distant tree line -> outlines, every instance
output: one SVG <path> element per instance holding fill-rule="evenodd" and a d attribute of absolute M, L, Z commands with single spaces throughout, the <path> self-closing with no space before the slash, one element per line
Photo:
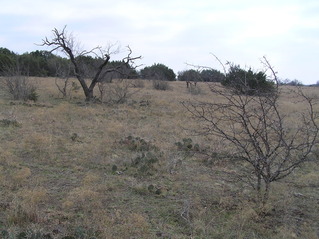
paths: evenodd
<path fill-rule="evenodd" d="M 303 85 L 302 82 L 301 82 L 296 79 L 292 80 L 288 79 L 284 79 L 286 80 L 280 81 L 281 86 L 282 85 L 286 85 L 295 86 L 301 86 Z"/>
<path fill-rule="evenodd" d="M 180 81 L 192 81 L 213 82 L 221 82 L 224 80 L 225 76 L 224 74 L 217 70 L 213 69 L 205 69 L 200 71 L 192 69 L 188 70 L 182 71 L 178 73 L 178 78 L 176 78 Z"/>
<path fill-rule="evenodd" d="M 265 75 L 261 72 L 256 73 L 251 70 L 242 69 L 237 64 L 230 67 L 229 72 L 223 73 L 217 70 L 209 68 L 210 69 L 196 70 L 192 69 L 178 72 L 177 76 L 172 69 L 165 65 L 160 63 L 155 63 L 151 66 L 147 66 L 139 71 L 129 65 L 123 65 L 121 61 L 111 61 L 107 67 L 111 68 L 115 68 L 120 65 L 125 68 L 120 71 L 121 73 L 114 71 L 104 75 L 104 81 L 110 81 L 115 78 L 120 78 L 125 71 L 125 77 L 131 79 L 139 78 L 143 79 L 167 81 L 175 81 L 216 82 L 220 82 L 226 86 L 232 86 L 238 91 L 248 90 L 240 87 L 244 86 L 237 79 L 245 79 L 248 87 L 251 92 L 258 88 L 262 88 L 267 91 L 273 88 L 270 82 L 268 82 Z M 4 76 L 9 74 L 13 75 L 18 73 L 25 76 L 48 77 L 75 77 L 74 65 L 68 59 L 44 50 L 38 50 L 28 53 L 18 54 L 6 48 L 0 48 L 0 76 Z M 76 58 L 82 75 L 88 78 L 92 78 L 96 72 L 96 68 L 101 64 L 102 59 L 88 55 L 81 55 Z M 302 83 L 296 80 L 287 80 L 279 82 L 280 84 L 289 85 L 302 85 Z"/>
<path fill-rule="evenodd" d="M 19 74 L 28 76 L 43 77 L 49 77 L 74 76 L 74 69 L 69 59 L 54 54 L 49 51 L 42 50 L 38 50 L 21 54 L 18 54 L 6 48 L 0 48 L 0 76 L 8 75 L 14 67 L 16 74 L 19 70 Z M 215 69 L 206 69 L 201 71 L 189 70 L 179 72 L 177 76 L 172 69 L 165 65 L 160 63 L 155 63 L 151 66 L 147 66 L 139 71 L 130 67 L 129 65 L 125 66 L 128 78 L 136 78 L 156 80 L 173 81 L 177 80 L 182 81 L 192 81 L 215 82 L 221 82 L 225 75 Z M 81 55 L 76 59 L 82 73 L 87 77 L 92 77 L 97 66 L 101 65 L 101 59 L 97 57 L 93 57 L 89 55 Z M 111 80 L 109 79 L 120 77 L 115 71 L 111 74 L 105 76 L 106 80 Z M 122 63 L 119 61 L 112 61 L 108 67 L 115 67 Z"/>
<path fill-rule="evenodd" d="M 61 57 L 55 55 L 47 51 L 36 51 L 28 53 L 24 53 L 20 55 L 15 53 L 11 51 L 6 48 L 0 48 L 0 75 L 6 75 L 14 68 L 18 70 L 20 74 L 24 75 L 44 77 L 49 76 L 56 76 L 58 68 L 64 67 L 68 64 L 67 60 Z"/>
<path fill-rule="evenodd" d="M 225 77 L 225 75 L 219 71 L 214 69 L 205 69 L 201 71 L 198 71 L 193 69 L 182 71 L 180 72 L 176 75 L 173 70 L 166 66 L 162 64 L 156 63 L 151 66 L 147 67 L 146 67 L 140 71 L 140 77 L 146 79 L 162 80 L 173 81 L 177 80 L 180 81 L 184 81 L 207 82 L 221 82 Z"/>
<path fill-rule="evenodd" d="M 69 59 L 56 55 L 48 51 L 39 50 L 28 53 L 29 52 L 24 53 L 20 55 L 6 48 L 0 48 L 0 76 L 4 76 L 10 74 L 14 70 L 15 74 L 19 73 L 19 74 L 27 76 L 46 77 L 56 77 L 68 75 L 70 76 L 74 76 L 74 67 L 71 63 Z M 83 56 L 79 56 L 76 60 L 80 66 L 80 70 L 86 77 L 90 77 L 95 73 L 95 68 L 101 64 L 101 59 L 97 57 L 94 57 L 87 55 Z M 125 65 L 123 71 L 124 69 L 128 78 L 138 78 L 139 76 L 138 72 L 134 69 L 129 66 L 130 65 Z M 119 61 L 111 61 L 108 67 L 114 67 L 122 63 Z M 106 78 L 115 78 L 120 76 L 113 72 L 111 77 L 110 75 L 105 75 Z"/>

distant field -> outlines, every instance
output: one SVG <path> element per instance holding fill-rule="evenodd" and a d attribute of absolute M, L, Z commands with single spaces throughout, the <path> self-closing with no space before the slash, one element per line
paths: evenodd
<path fill-rule="evenodd" d="M 274 185 L 267 213 L 262 218 L 253 210 L 254 202 L 250 200 L 252 192 L 244 183 L 232 178 L 232 173 L 236 169 L 230 161 L 213 155 L 209 157 L 207 152 L 214 152 L 224 146 L 219 139 L 194 134 L 201 127 L 190 116 L 180 102 L 190 100 L 213 101 L 215 96 L 211 94 L 206 83 L 199 83 L 200 92 L 191 95 L 184 82 L 170 82 L 170 89 L 165 91 L 154 90 L 150 81 L 145 81 L 145 88 L 129 88 L 130 92 L 134 92 L 124 104 L 115 104 L 85 103 L 81 90 L 72 92 L 71 99 L 62 99 L 57 89 L 53 78 L 33 78 L 38 85 L 39 100 L 35 103 L 14 102 L 0 89 L 0 238 L 77 238 L 90 239 L 97 238 L 229 238 L 319 238 L 319 165 L 318 158 L 298 169 L 290 176 Z M 303 105 L 293 104 L 289 95 L 289 88 L 285 87 L 282 99 L 282 110 L 289 112 L 296 112 Z M 304 87 L 305 92 L 312 94 L 319 94 L 319 88 Z M 193 148 L 197 143 L 198 150 L 188 150 L 185 142 L 190 142 Z"/>

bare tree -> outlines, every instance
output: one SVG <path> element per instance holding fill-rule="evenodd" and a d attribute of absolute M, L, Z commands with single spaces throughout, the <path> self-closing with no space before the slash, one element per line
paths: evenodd
<path fill-rule="evenodd" d="M 317 139 L 319 130 L 318 122 L 319 114 L 315 109 L 316 99 L 305 94 L 300 87 L 291 91 L 292 97 L 302 105 L 302 109 L 298 112 L 293 112 L 293 117 L 283 110 L 280 100 L 281 92 L 279 87 L 276 87 L 275 91 L 265 94 L 257 94 L 253 96 L 246 94 L 235 94 L 227 88 L 219 84 L 210 84 L 210 90 L 216 96 L 213 103 L 203 102 L 184 102 L 183 104 L 192 115 L 202 126 L 202 134 L 217 136 L 221 140 L 231 145 L 234 151 L 226 153 L 234 159 L 246 161 L 245 167 L 249 166 L 251 170 L 245 171 L 247 175 L 240 175 L 246 177 L 256 191 L 258 202 L 264 205 L 267 201 L 269 197 L 271 183 L 279 180 L 291 174 L 298 166 L 307 161 L 314 148 L 318 143 Z M 265 57 L 263 62 L 271 72 L 275 82 L 278 84 L 276 73 Z"/>
<path fill-rule="evenodd" d="M 59 92 L 62 94 L 63 98 L 67 98 L 67 97 L 71 98 L 71 77 L 70 79 L 71 73 L 71 65 L 70 63 L 66 63 L 66 65 L 63 65 L 59 62 L 53 62 L 54 66 L 56 73 L 55 85 L 57 86 Z"/>
<path fill-rule="evenodd" d="M 36 84 L 33 83 L 27 75 L 27 74 L 21 72 L 20 65 L 18 61 L 18 60 L 12 65 L 3 65 L 2 68 L 3 73 L 4 77 L 0 80 L 0 85 L 4 90 L 6 92 L 10 95 L 12 96 L 13 100 L 22 100 L 26 101 L 30 100 L 33 101 L 37 101 L 38 99 L 37 89 Z"/>
<path fill-rule="evenodd" d="M 132 57 L 132 51 L 128 45 L 127 48 L 128 52 L 127 56 L 122 59 L 122 64 L 109 68 L 105 67 L 109 64 L 111 56 L 110 48 L 106 52 L 100 47 L 96 47 L 88 51 L 84 50 L 80 51 L 76 48 L 78 47 L 72 34 L 68 34 L 65 27 L 61 31 L 55 28 L 52 30 L 53 34 L 52 39 L 45 38 L 42 42 L 41 46 L 47 46 L 52 47 L 51 52 L 55 51 L 60 50 L 69 58 L 72 63 L 74 67 L 74 73 L 81 85 L 87 101 L 90 101 L 94 99 L 94 94 L 93 90 L 98 82 L 102 81 L 104 76 L 111 72 L 115 72 L 122 73 L 121 69 L 125 66 L 134 64 L 134 61 L 141 58 L 141 56 L 136 57 Z M 93 55 L 101 60 L 99 66 L 98 65 L 89 85 L 85 80 L 85 74 L 80 67 L 78 60 L 79 56 L 86 56 L 89 55 Z"/>

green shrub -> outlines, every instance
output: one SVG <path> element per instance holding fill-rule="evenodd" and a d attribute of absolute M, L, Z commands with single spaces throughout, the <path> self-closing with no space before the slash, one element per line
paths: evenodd
<path fill-rule="evenodd" d="M 113 164 L 112 169 L 113 174 L 121 172 L 127 171 L 135 176 L 141 176 L 152 175 L 154 171 L 157 171 L 155 166 L 159 161 L 162 156 L 162 152 L 160 152 L 159 148 L 151 143 L 139 137 L 128 136 L 123 139 L 119 141 L 120 144 L 131 151 L 136 152 L 135 156 L 131 158 L 131 162 L 125 165 L 125 166 L 122 170 L 118 170 L 118 166 Z"/>
<path fill-rule="evenodd" d="M 37 93 L 35 88 L 32 88 L 30 91 L 30 92 L 27 97 L 27 99 L 35 102 L 37 101 L 39 97 L 38 93 Z"/>
<path fill-rule="evenodd" d="M 21 127 L 21 124 L 15 120 L 3 119 L 1 120 L 0 121 L 0 126 L 5 127 Z"/>
<path fill-rule="evenodd" d="M 30 228 L 24 231 L 10 232 L 9 232 L 6 230 L 2 230 L 0 235 L 2 239 L 53 239 L 52 235 L 49 233 L 44 232 L 44 230 L 40 229 Z"/>
<path fill-rule="evenodd" d="M 121 140 L 120 141 L 119 143 L 124 146 L 126 146 L 129 150 L 134 151 L 143 151 L 158 150 L 158 148 L 145 140 L 139 137 L 137 137 L 129 136 Z"/>
<path fill-rule="evenodd" d="M 175 145 L 177 146 L 178 150 L 188 152 L 193 152 L 200 151 L 199 145 L 197 144 L 193 144 L 193 142 L 191 138 L 184 138 L 183 137 L 182 142 L 176 142 Z"/>
<path fill-rule="evenodd" d="M 0 236 L 1 234 L 1 238 L 7 239 L 12 238 L 12 237 L 8 231 L 6 230 L 2 230 Z"/>
<path fill-rule="evenodd" d="M 112 170 L 111 168 L 112 172 L 112 173 L 116 173 L 118 169 L 117 165 L 112 165 Z"/>
<path fill-rule="evenodd" d="M 192 69 L 188 70 L 186 70 L 178 73 L 178 80 L 181 81 L 187 81 L 196 82 L 201 81 L 201 77 L 200 72 Z"/>
<path fill-rule="evenodd" d="M 158 163 L 161 156 L 161 153 L 151 152 L 145 152 L 147 153 L 143 153 L 132 159 L 131 166 L 137 169 L 138 173 L 137 176 L 140 175 L 152 175 L 152 172 L 156 171 L 155 165 Z"/>

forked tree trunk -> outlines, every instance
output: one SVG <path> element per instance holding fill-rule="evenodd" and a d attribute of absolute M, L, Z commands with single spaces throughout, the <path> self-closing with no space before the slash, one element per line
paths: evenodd
<path fill-rule="evenodd" d="M 93 89 L 91 90 L 89 89 L 86 93 L 85 91 L 86 101 L 88 101 L 88 102 L 93 100 L 94 98 Z"/>

